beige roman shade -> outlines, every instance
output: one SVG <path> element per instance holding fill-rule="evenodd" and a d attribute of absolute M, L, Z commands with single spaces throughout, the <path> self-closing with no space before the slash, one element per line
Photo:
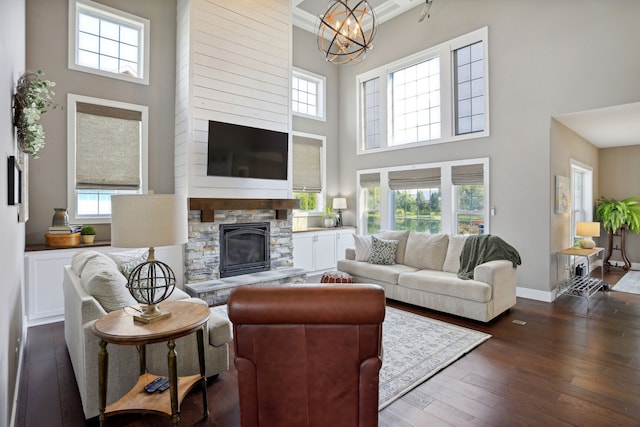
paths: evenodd
<path fill-rule="evenodd" d="M 142 117 L 141 112 L 117 108 L 78 102 L 76 108 L 76 188 L 139 189 L 141 185 L 140 173 L 141 131 L 141 123 Z"/>
<path fill-rule="evenodd" d="M 441 172 L 440 168 L 426 168 L 424 169 L 417 169 L 394 171 L 389 172 L 389 180 L 388 185 L 391 190 L 397 190 L 420 189 L 440 187 L 441 177 Z"/>
<path fill-rule="evenodd" d="M 361 188 L 375 188 L 380 186 L 380 173 L 367 173 L 361 174 L 359 178 Z"/>
<path fill-rule="evenodd" d="M 316 139 L 294 136 L 293 141 L 293 180 L 292 184 L 294 192 L 320 193 L 322 190 L 321 157 L 322 141 Z"/>
<path fill-rule="evenodd" d="M 483 164 L 472 164 L 468 165 L 452 166 L 452 183 L 455 185 L 484 185 L 484 168 Z"/>

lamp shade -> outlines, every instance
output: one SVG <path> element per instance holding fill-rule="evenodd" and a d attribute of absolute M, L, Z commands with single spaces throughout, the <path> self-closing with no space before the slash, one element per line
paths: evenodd
<path fill-rule="evenodd" d="M 346 198 L 334 198 L 333 201 L 332 208 L 335 209 L 347 209 Z"/>
<path fill-rule="evenodd" d="M 112 218 L 111 233 L 111 244 L 116 247 L 133 248 L 169 246 L 186 243 L 188 238 L 187 216 L 188 217 L 186 196 L 170 194 L 146 194 L 144 195 L 115 195 L 111 197 Z"/>
<path fill-rule="evenodd" d="M 577 222 L 576 227 L 576 233 L 578 236 L 599 237 L 600 235 L 600 222 Z"/>

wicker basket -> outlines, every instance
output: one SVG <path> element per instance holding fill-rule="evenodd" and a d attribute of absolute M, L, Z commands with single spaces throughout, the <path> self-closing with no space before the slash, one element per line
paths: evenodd
<path fill-rule="evenodd" d="M 80 245 L 80 233 L 72 233 L 70 234 L 45 234 L 46 246 L 51 247 L 74 247 Z"/>

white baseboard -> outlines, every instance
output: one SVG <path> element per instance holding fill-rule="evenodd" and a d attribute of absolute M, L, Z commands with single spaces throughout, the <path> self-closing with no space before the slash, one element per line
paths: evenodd
<path fill-rule="evenodd" d="M 24 351 L 26 346 L 27 334 L 28 327 L 27 326 L 27 317 L 23 315 L 23 323 L 22 334 L 19 351 L 17 372 L 16 375 L 16 382 L 11 410 L 11 415 L 9 423 L 9 427 L 15 427 L 16 423 L 17 413 L 17 409 L 21 384 L 21 376 L 24 365 Z"/>
<path fill-rule="evenodd" d="M 518 297 L 540 301 L 547 302 L 553 302 L 555 299 L 555 291 L 544 291 L 520 287 L 516 287 L 516 296 Z"/>

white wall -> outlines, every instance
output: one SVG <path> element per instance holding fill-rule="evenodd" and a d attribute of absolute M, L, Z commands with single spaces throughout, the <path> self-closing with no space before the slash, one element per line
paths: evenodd
<path fill-rule="evenodd" d="M 25 224 L 17 222 L 17 207 L 7 205 L 7 157 L 18 153 L 12 121 L 11 96 L 14 92 L 16 79 L 25 71 L 25 0 L 0 1 L 0 84 L 2 96 L 0 103 L 0 234 L 0 264 L 2 296 L 0 300 L 0 427 L 8 426 L 13 412 L 14 395 L 17 387 L 18 359 L 16 348 L 22 346 L 21 342 L 23 325 L 23 285 L 24 281 L 23 266 Z"/>
<path fill-rule="evenodd" d="M 175 169 L 176 191 L 191 197 L 265 198 L 288 198 L 290 194 L 290 181 L 211 177 L 206 175 L 207 155 L 208 121 L 212 120 L 290 133 L 291 15 L 291 2 L 284 0 L 271 0 L 265 3 L 246 0 L 179 0 L 178 5 L 179 25 L 177 38 L 179 46 L 177 61 L 178 74 L 176 120 L 180 125 L 176 130 L 176 158 Z"/>
<path fill-rule="evenodd" d="M 550 136 L 551 123 L 553 115 L 633 102 L 640 100 L 640 56 L 631 54 L 640 35 L 637 19 L 640 14 L 640 2 L 629 0 L 606 2 L 595 0 L 566 0 L 541 4 L 538 0 L 505 1 L 501 0 L 449 0 L 434 2 L 430 19 L 417 23 L 421 6 L 381 26 L 375 41 L 375 46 L 363 63 L 340 68 L 340 103 L 340 174 L 342 194 L 355 194 L 357 169 L 489 156 L 491 163 L 491 205 L 496 206 L 497 214 L 490 219 L 492 234 L 499 235 L 518 249 L 524 262 L 518 270 L 518 286 L 531 290 L 533 294 L 547 294 L 555 285 L 549 281 L 552 252 L 550 237 L 553 205 Z M 358 74 L 484 26 L 489 28 L 489 53 L 491 136 L 486 138 L 363 156 L 356 156 L 355 78 Z"/>

